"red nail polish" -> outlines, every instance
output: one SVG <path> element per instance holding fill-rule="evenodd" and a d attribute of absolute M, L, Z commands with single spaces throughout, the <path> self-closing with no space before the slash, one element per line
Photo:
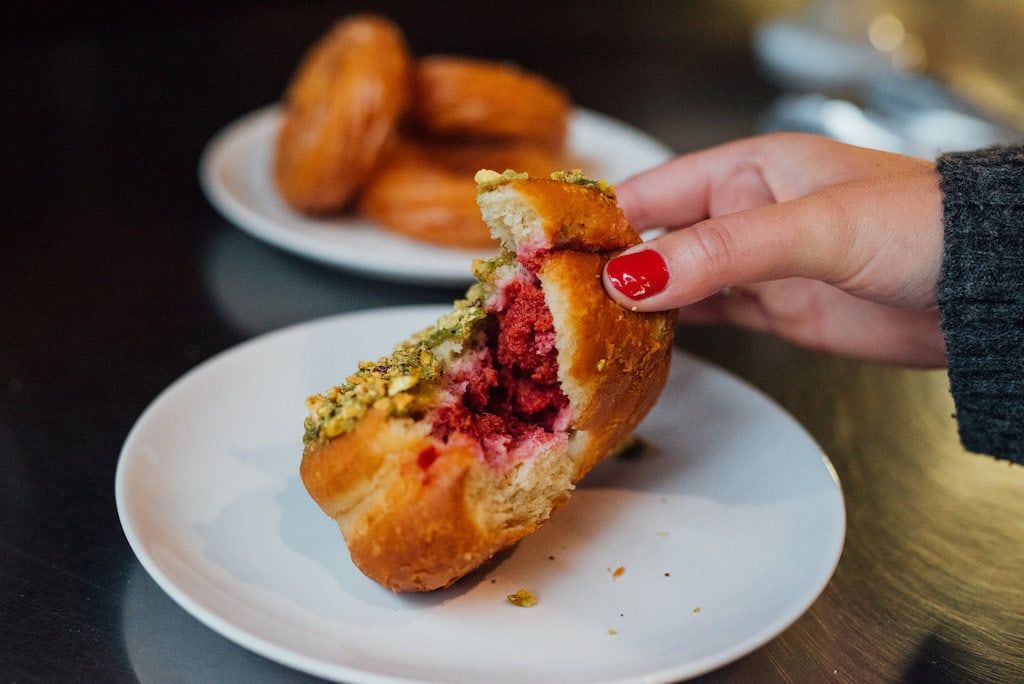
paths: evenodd
<path fill-rule="evenodd" d="M 606 267 L 606 272 L 611 283 L 619 291 L 633 300 L 641 300 L 662 291 L 667 285 L 669 273 L 665 261 L 656 251 L 649 249 L 619 256 L 609 261 Z"/>

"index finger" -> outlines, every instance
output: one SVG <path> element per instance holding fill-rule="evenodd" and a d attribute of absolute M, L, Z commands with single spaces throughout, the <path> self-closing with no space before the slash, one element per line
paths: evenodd
<path fill-rule="evenodd" d="M 803 133 L 776 133 L 740 140 L 695 153 L 683 155 L 626 180 L 616 187 L 620 206 L 636 229 L 689 226 L 705 219 L 791 200 L 829 185 L 873 177 L 881 166 L 893 173 L 899 170 L 916 170 L 924 161 L 844 144 L 821 136 Z"/>
<path fill-rule="evenodd" d="M 745 152 L 747 140 L 689 154 L 683 155 L 632 177 L 616 186 L 617 202 L 637 231 L 658 227 L 673 227 L 690 225 L 709 217 L 712 179 L 729 173 L 739 162 Z"/>

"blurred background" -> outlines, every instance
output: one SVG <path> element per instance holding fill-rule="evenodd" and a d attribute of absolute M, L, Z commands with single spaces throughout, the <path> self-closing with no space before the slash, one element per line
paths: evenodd
<path fill-rule="evenodd" d="M 373 306 L 450 301 L 458 291 L 384 283 L 336 271 L 276 250 L 237 231 L 214 211 L 200 192 L 196 167 L 205 143 L 230 120 L 278 99 L 304 51 L 339 17 L 359 10 L 386 14 L 402 27 L 415 54 L 452 53 L 515 61 L 567 89 L 575 103 L 627 121 L 682 152 L 773 129 L 820 132 L 856 144 L 921 156 L 1021 139 L 1024 122 L 1024 1 L 698 0 L 683 2 L 393 2 L 212 2 L 7 5 L 0 31 L 0 208 L 0 596 L 0 676 L 20 680 L 67 678 L 169 680 L 302 678 L 233 646 L 179 610 L 142 571 L 121 534 L 111 492 L 117 453 L 133 421 L 156 394 L 196 363 L 251 336 L 301 320 Z M 959 447 L 945 373 L 912 371 L 810 353 L 760 335 L 727 329 L 690 329 L 679 336 L 683 348 L 712 359 L 761 388 L 798 418 L 830 454 L 844 485 L 850 523 L 846 550 L 834 580 L 808 614 L 768 646 L 709 678 L 739 681 L 1020 681 L 1024 676 L 1024 470 L 966 453 Z"/>
<path fill-rule="evenodd" d="M 911 115 L 946 110 L 977 114 L 1017 130 L 1024 126 L 1024 49 L 1019 35 L 1024 25 L 1024 2 L 997 0 L 917 2 L 910 0 L 731 0 L 690 2 L 529 3 L 506 7 L 450 2 L 443 21 L 423 21 L 419 4 L 399 2 L 353 3 L 102 3 L 69 10 L 49 3 L 25 3 L 10 14 L 3 30 L 5 53 L 40 56 L 2 75 L 9 87 L 28 82 L 50 82 L 54 89 L 43 113 L 53 116 L 65 105 L 75 108 L 74 120 L 89 120 L 90 109 L 131 94 L 154 103 L 161 98 L 194 116 L 197 129 L 209 113 L 208 89 L 216 89 L 219 100 L 237 102 L 239 113 L 277 99 L 303 52 L 335 18 L 353 10 L 378 11 L 400 23 L 416 53 L 446 52 L 514 60 L 562 85 L 584 106 L 604 105 L 609 86 L 619 94 L 609 113 L 631 121 L 681 151 L 751 133 L 761 127 L 759 115 L 776 114 L 767 125 L 814 127 L 808 111 L 770 107 L 781 93 L 814 92 L 867 108 L 867 119 L 912 140 L 958 143 L 955 132 L 914 133 Z M 862 126 L 855 117 L 833 121 L 823 112 L 821 126 L 831 126 L 840 137 L 855 137 Z M 89 77 L 110 61 L 118 63 L 118 79 Z M 44 103 L 14 102 L 18 114 L 29 114 Z M 981 124 L 969 133 L 999 136 Z"/>

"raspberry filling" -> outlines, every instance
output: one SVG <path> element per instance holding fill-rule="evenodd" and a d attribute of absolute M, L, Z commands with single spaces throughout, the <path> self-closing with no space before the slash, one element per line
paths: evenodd
<path fill-rule="evenodd" d="M 454 400 L 434 410 L 432 435 L 444 441 L 457 432 L 470 436 L 481 445 L 484 458 L 498 466 L 528 457 L 539 446 L 565 438 L 569 422 L 568 399 L 559 387 L 554 325 L 537 278 L 530 272 L 521 272 L 503 284 L 488 306 L 494 320 L 484 342 L 451 371 L 449 392 Z"/>

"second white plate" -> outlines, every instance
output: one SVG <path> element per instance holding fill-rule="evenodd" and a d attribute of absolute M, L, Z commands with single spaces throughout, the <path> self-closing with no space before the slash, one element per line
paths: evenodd
<path fill-rule="evenodd" d="M 309 218 L 290 209 L 277 194 L 271 175 L 274 145 L 281 118 L 278 106 L 269 106 L 242 117 L 217 134 L 207 146 L 200 163 L 200 180 L 207 197 L 222 215 L 244 231 L 275 246 L 324 263 L 376 277 L 419 284 L 462 285 L 472 282 L 469 266 L 472 259 L 489 253 L 450 249 L 414 241 L 382 229 L 369 220 L 353 215 L 325 218 Z M 569 156 L 580 161 L 588 174 L 616 183 L 668 159 L 672 153 L 664 144 L 622 122 L 582 108 L 573 113 L 568 143 Z"/>
<path fill-rule="evenodd" d="M 782 631 L 807 609 L 829 580 L 842 550 L 845 522 L 842 496 L 830 464 L 800 425 L 763 395 L 718 368 L 679 353 L 660 401 L 636 432 L 647 446 L 638 458 L 606 460 L 584 480 L 572 500 L 537 533 L 452 587 L 425 595 L 394 595 L 363 576 L 351 563 L 336 525 L 314 505 L 298 478 L 304 398 L 343 379 L 360 359 L 374 358 L 446 309 L 438 307 L 410 307 L 345 315 L 307 323 L 257 338 L 202 364 L 166 390 L 141 416 L 125 442 L 118 466 L 115 498 L 126 536 L 144 567 L 173 599 L 207 625 L 253 651 L 307 672 L 346 681 L 647 682 L 672 681 L 706 672 L 750 652 Z M 509 606 L 504 597 L 522 587 L 535 591 L 540 604 L 528 609 Z"/>

